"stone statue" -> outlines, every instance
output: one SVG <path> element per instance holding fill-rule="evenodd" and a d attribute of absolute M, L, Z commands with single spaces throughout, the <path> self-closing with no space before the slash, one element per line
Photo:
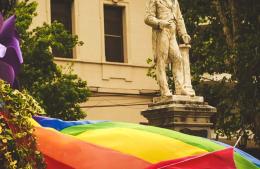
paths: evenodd
<path fill-rule="evenodd" d="M 187 33 L 185 25 L 180 9 L 179 5 L 178 0 L 149 0 L 146 8 L 145 23 L 152 27 L 152 43 L 154 56 L 154 60 L 156 65 L 156 73 L 157 81 L 159 85 L 161 93 L 161 96 L 171 96 L 172 94 L 169 89 L 165 69 L 167 64 L 171 63 L 175 85 L 175 95 L 185 95 L 194 96 L 195 94 L 194 90 L 192 89 L 190 77 L 189 54 L 190 42 L 191 38 Z M 184 44 L 179 47 L 176 38 L 176 33 L 180 36 L 184 43 Z"/>

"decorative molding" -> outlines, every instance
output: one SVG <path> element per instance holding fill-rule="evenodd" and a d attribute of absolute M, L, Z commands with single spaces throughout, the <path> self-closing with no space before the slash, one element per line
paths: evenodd
<path fill-rule="evenodd" d="M 111 65 L 125 67 L 131 67 L 144 68 L 146 69 L 150 67 L 149 65 L 136 65 L 125 63 L 109 62 L 101 62 L 87 61 L 79 59 L 71 58 L 64 58 L 56 57 L 55 56 L 54 61 L 60 62 L 75 63 L 91 64 L 104 65 Z"/>
<path fill-rule="evenodd" d="M 114 3 L 117 3 L 125 0 L 110 0 Z"/>

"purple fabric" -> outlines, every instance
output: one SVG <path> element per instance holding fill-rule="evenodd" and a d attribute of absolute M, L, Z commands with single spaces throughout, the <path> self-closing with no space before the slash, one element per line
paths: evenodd
<path fill-rule="evenodd" d="M 16 17 L 14 16 L 9 17 L 9 18 L 4 21 L 2 16 L 0 13 L 0 43 L 6 47 L 7 49 L 6 53 L 4 57 L 0 59 L 1 60 L 7 63 L 12 66 L 16 75 L 17 75 L 20 69 L 20 67 L 23 62 L 23 60 L 21 50 L 19 45 L 19 41 L 15 27 L 15 23 Z"/>
<path fill-rule="evenodd" d="M 19 45 L 19 39 L 15 26 L 16 17 L 14 16 L 9 17 L 9 18 L 4 21 L 3 17 L 0 13 L 0 44 L 5 47 L 0 48 L 0 54 L 1 52 L 0 59 L 0 78 L 6 81 L 12 85 L 14 84 L 15 78 L 19 72 L 23 61 L 21 50 Z"/>
<path fill-rule="evenodd" d="M 1 79 L 12 85 L 14 83 L 15 75 L 13 68 L 11 66 L 4 62 L 0 61 L 0 79 Z"/>
<path fill-rule="evenodd" d="M 16 17 L 14 16 L 12 16 L 10 17 L 3 22 L 0 32 L 0 37 L 1 41 L 8 41 L 10 37 L 13 37 L 15 33 L 15 21 Z"/>
<path fill-rule="evenodd" d="M 16 52 L 14 48 L 7 48 L 7 50 L 4 58 L 0 59 L 0 61 L 1 61 L 5 62 L 11 66 L 12 66 L 13 69 L 15 73 L 15 75 L 16 77 L 19 72 L 21 65 L 19 62 L 19 60 L 17 58 Z"/>
<path fill-rule="evenodd" d="M 4 21 L 4 19 L 2 15 L 1 14 L 0 12 L 0 28 L 1 28 Z"/>

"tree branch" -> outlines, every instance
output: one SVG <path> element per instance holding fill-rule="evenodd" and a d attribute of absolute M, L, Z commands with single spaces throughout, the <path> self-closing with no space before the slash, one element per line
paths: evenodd
<path fill-rule="evenodd" d="M 214 6 L 215 6 L 217 13 L 220 19 L 220 21 L 223 26 L 223 32 L 226 38 L 227 45 L 228 45 L 230 49 L 233 49 L 234 47 L 233 41 L 233 37 L 230 27 L 229 29 L 228 21 L 227 17 L 226 17 L 222 8 L 220 0 L 214 0 L 212 1 Z"/>
<path fill-rule="evenodd" d="M 237 42 L 239 38 L 239 31 L 238 33 L 239 25 L 239 18 L 237 10 L 237 3 L 236 5 L 237 0 L 229 0 L 230 10 L 231 10 L 232 22 L 233 38 L 233 43 L 234 47 L 237 47 Z"/>

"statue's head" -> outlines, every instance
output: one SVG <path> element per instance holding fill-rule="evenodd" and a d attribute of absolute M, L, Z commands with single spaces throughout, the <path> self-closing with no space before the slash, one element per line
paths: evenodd
<path fill-rule="evenodd" d="M 16 17 L 14 16 L 9 17 L 8 19 L 4 20 L 3 16 L 0 13 L 0 78 L 8 83 L 12 86 L 15 87 L 16 81 L 15 79 L 18 74 L 20 70 L 21 65 L 23 61 L 21 50 L 19 44 L 19 38 L 15 27 L 15 23 Z"/>

